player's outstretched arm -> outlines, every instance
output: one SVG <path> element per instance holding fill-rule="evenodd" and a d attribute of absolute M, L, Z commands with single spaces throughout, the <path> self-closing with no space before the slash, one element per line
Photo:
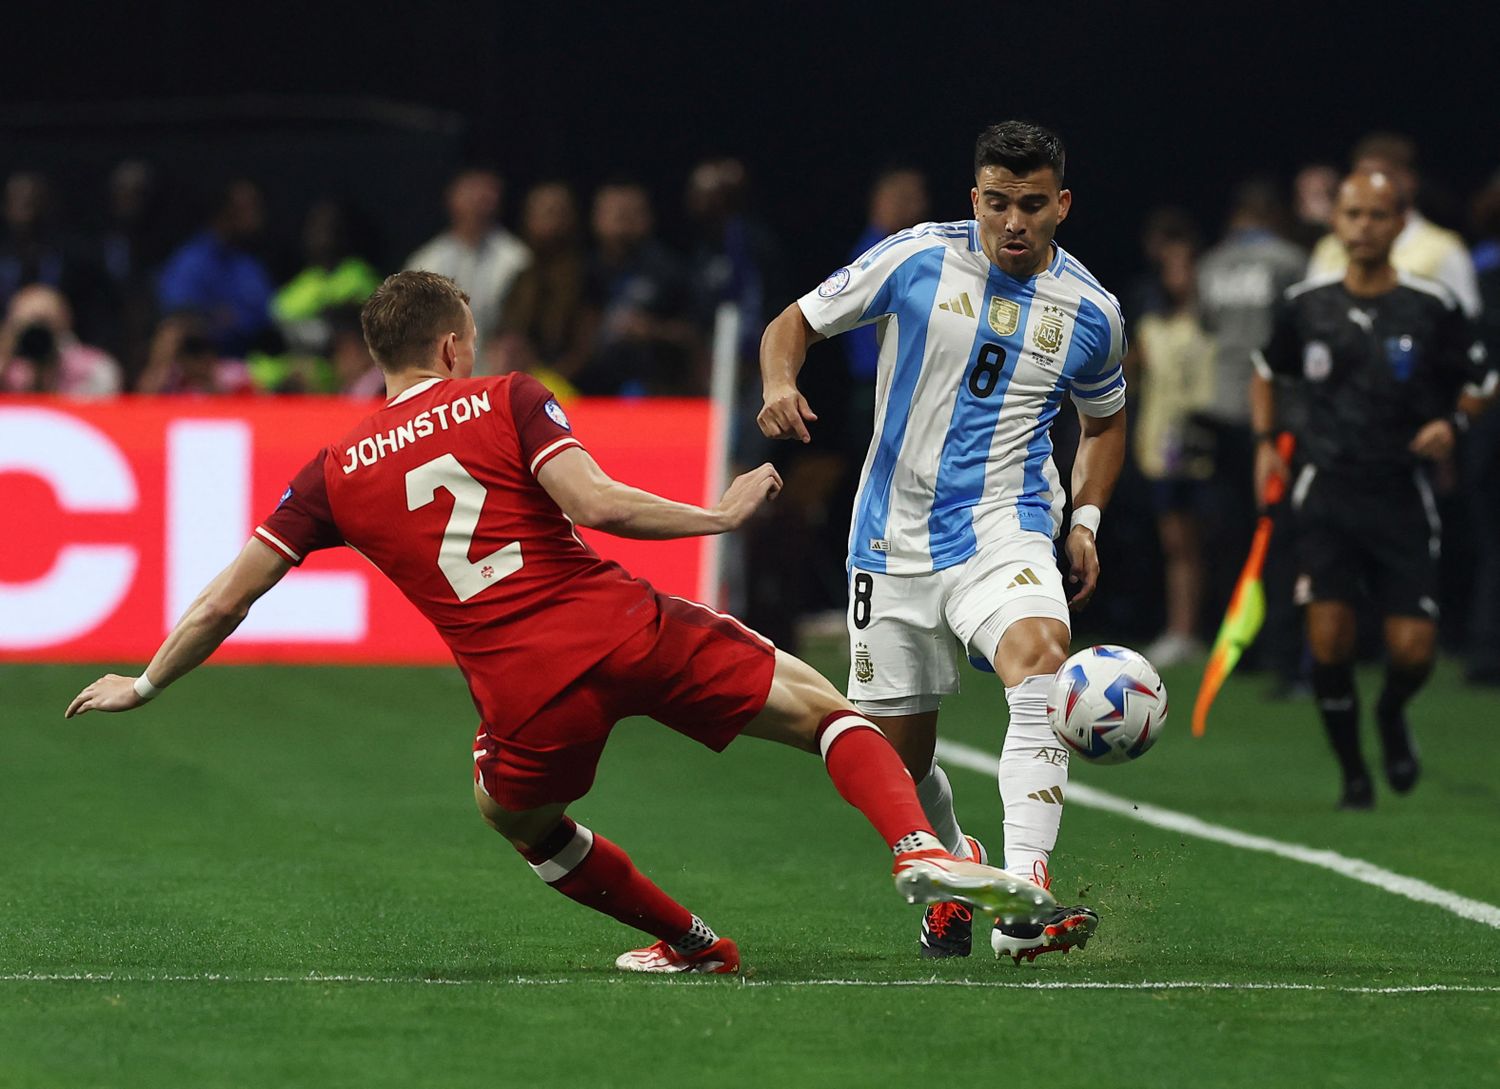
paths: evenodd
<path fill-rule="evenodd" d="M 154 656 L 141 678 L 107 675 L 87 686 L 71 701 L 64 715 L 68 718 L 90 711 L 126 711 L 141 705 L 154 695 L 153 689 L 162 689 L 200 664 L 220 646 L 244 619 L 253 603 L 280 580 L 291 568 L 291 564 L 268 546 L 252 538 L 236 559 L 201 591 Z"/>
<path fill-rule="evenodd" d="M 731 531 L 743 524 L 762 504 L 778 495 L 783 482 L 774 467 L 767 463 L 736 478 L 717 505 L 710 509 L 682 503 L 613 480 L 586 451 L 576 447 L 558 453 L 538 471 L 538 480 L 561 510 L 576 524 L 620 536 L 641 539 L 667 539 L 718 534 Z"/>
<path fill-rule="evenodd" d="M 767 326 L 762 338 L 760 353 L 764 403 L 756 421 L 765 437 L 781 439 L 795 438 L 804 443 L 810 442 L 810 434 L 806 425 L 818 418 L 797 388 L 797 378 L 810 345 L 825 338 L 811 327 L 798 304 L 793 302 Z"/>
<path fill-rule="evenodd" d="M 1069 583 L 1076 589 L 1068 604 L 1077 609 L 1087 604 L 1097 586 L 1099 571 L 1094 528 L 1083 523 L 1078 513 L 1088 506 L 1102 512 L 1112 494 L 1123 466 L 1126 448 L 1126 410 L 1122 408 L 1109 416 L 1096 417 L 1080 412 L 1081 432 L 1072 475 L 1074 522 L 1065 544 L 1070 563 Z M 1092 522 L 1097 525 L 1097 512 Z"/>

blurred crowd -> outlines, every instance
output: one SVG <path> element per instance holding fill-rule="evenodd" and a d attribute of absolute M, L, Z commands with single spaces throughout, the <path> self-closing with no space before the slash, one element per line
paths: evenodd
<path fill-rule="evenodd" d="M 794 644 L 798 614 L 844 608 L 843 559 L 848 513 L 872 425 L 878 345 L 873 327 L 840 338 L 804 371 L 805 391 L 820 414 L 818 442 L 805 449 L 769 448 L 750 423 L 760 399 L 755 350 L 764 325 L 806 285 L 790 282 L 778 236 L 754 214 L 744 164 L 727 157 L 693 167 L 665 232 L 658 229 L 656 197 L 634 178 L 611 178 L 584 197 L 564 180 L 543 181 L 522 194 L 508 230 L 503 177 L 493 169 L 470 167 L 453 176 L 443 196 L 448 227 L 399 264 L 450 275 L 472 296 L 482 374 L 525 369 L 563 397 L 706 394 L 716 314 L 728 302 L 740 312 L 735 456 L 748 464 L 774 455 L 788 483 L 774 518 L 750 533 L 735 606 L 780 642 Z M 1104 566 L 1142 576 L 1099 596 L 1097 626 L 1151 641 L 1145 652 L 1162 666 L 1200 654 L 1227 600 L 1256 515 L 1247 391 L 1251 353 L 1268 336 L 1271 307 L 1285 286 L 1343 261 L 1329 228 L 1336 185 L 1346 169 L 1379 169 L 1398 181 L 1414 208 L 1393 253 L 1398 267 L 1443 281 L 1489 332 L 1492 353 L 1500 351 L 1500 174 L 1465 206 L 1419 172 L 1418 148 L 1405 136 L 1382 133 L 1362 139 L 1345 161 L 1308 165 L 1292 179 L 1249 178 L 1234 191 L 1219 223 L 1205 223 L 1181 208 L 1159 207 L 1145 219 L 1137 279 L 1114 283 L 1129 322 L 1133 455 L 1100 543 Z M 46 176 L 23 171 L 6 178 L 0 245 L 0 391 L 98 397 L 123 392 L 222 395 L 317 393 L 378 397 L 384 385 L 359 333 L 359 306 L 392 267 L 378 267 L 368 224 L 347 203 L 325 198 L 305 209 L 298 246 L 284 252 L 272 239 L 262 189 L 248 178 L 224 186 L 198 224 L 188 224 L 149 164 L 130 160 L 111 171 L 94 207 L 63 209 Z M 1473 679 L 1500 681 L 1500 557 L 1490 554 L 1500 507 L 1500 416 L 1478 422 L 1452 465 L 1438 467 L 1448 519 L 1453 593 L 1444 621 L 1450 647 L 1469 651 Z M 872 179 L 865 231 L 848 243 L 850 260 L 885 236 L 932 217 L 926 178 L 916 169 L 893 166 Z M 1274 605 L 1262 661 L 1287 689 L 1299 684 L 1301 662 L 1296 617 Z M 1056 439 L 1065 480 L 1073 443 L 1065 413 Z M 1268 577 L 1273 583 L 1291 577 L 1274 555 Z M 1088 239 L 1062 238 L 1088 257 Z"/>
<path fill-rule="evenodd" d="M 160 181 L 144 162 L 123 162 L 111 174 L 97 215 L 63 215 L 47 178 L 34 172 L 14 173 L 5 182 L 3 235 L 0 239 L 0 389 L 98 397 L 120 392 L 209 394 L 306 393 L 376 394 L 384 387 L 359 335 L 358 308 L 388 272 L 417 267 L 452 276 L 470 295 L 479 336 L 479 373 L 531 370 L 563 395 L 698 395 L 707 391 L 706 353 L 718 304 L 732 300 L 746 316 L 746 338 L 757 336 L 766 299 L 780 299 L 779 256 L 771 235 L 745 213 L 746 171 L 733 159 L 702 162 L 688 178 L 681 216 L 687 245 L 678 251 L 658 240 L 652 196 L 633 178 L 610 179 L 596 189 L 587 210 L 566 181 L 534 185 L 521 200 L 517 234 L 502 225 L 504 181 L 494 169 L 466 168 L 452 179 L 444 195 L 448 226 L 395 267 L 376 268 L 356 212 L 338 200 L 318 200 L 305 213 L 297 253 L 280 253 L 268 228 L 265 198 L 255 180 L 239 179 L 222 188 L 203 221 L 185 232 L 167 212 Z"/>

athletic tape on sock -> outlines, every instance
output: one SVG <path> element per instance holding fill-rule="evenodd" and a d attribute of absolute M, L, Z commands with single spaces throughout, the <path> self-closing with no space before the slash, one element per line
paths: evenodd
<path fill-rule="evenodd" d="M 549 885 L 554 884 L 564 878 L 581 864 L 588 855 L 593 845 L 594 839 L 593 833 L 585 826 L 577 824 L 571 839 L 551 857 L 539 863 L 528 863 L 539 878 Z"/>
<path fill-rule="evenodd" d="M 823 720 L 818 729 L 816 737 L 820 752 L 826 762 L 831 747 L 842 735 L 853 729 L 869 729 L 884 737 L 884 734 L 875 724 L 851 710 L 835 712 Z"/>

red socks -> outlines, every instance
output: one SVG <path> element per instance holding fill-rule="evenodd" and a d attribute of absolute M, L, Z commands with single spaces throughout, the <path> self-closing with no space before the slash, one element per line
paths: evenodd
<path fill-rule="evenodd" d="M 829 715 L 820 723 L 816 736 L 828 773 L 840 795 L 863 814 L 892 848 L 904 837 L 913 832 L 931 832 L 931 826 L 916 795 L 915 786 L 901 759 L 876 726 L 853 710 L 840 710 Z"/>
<path fill-rule="evenodd" d="M 694 916 L 641 873 L 621 848 L 565 816 L 556 829 L 532 850 L 521 852 L 540 878 L 568 898 L 669 943 L 679 941 L 693 929 Z M 896 752 L 875 725 L 850 709 L 832 713 L 818 726 L 817 739 L 830 778 L 841 796 L 863 814 L 892 848 L 913 832 L 931 834 L 931 827 L 916 796 L 914 783 Z"/>
<path fill-rule="evenodd" d="M 637 870 L 622 848 L 565 817 L 557 829 L 533 850 L 522 852 L 539 877 L 566 897 L 664 941 L 678 941 L 693 928 L 693 915 Z"/>

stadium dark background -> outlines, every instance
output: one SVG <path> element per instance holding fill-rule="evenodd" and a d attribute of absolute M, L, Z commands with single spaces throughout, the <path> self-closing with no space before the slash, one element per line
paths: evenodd
<path fill-rule="evenodd" d="M 1062 238 L 1111 283 L 1134 270 L 1141 215 L 1159 203 L 1180 203 L 1216 226 L 1233 183 L 1251 173 L 1287 176 L 1307 161 L 1342 162 L 1353 139 L 1375 126 L 1403 130 L 1420 140 L 1434 218 L 1461 221 L 1463 197 L 1500 165 L 1500 85 L 1492 75 L 1500 22 L 1493 6 L 1234 8 L 1220 6 L 887 5 L 621 6 L 558 4 L 215 6 L 165 3 L 141 6 L 59 5 L 27 11 L 0 71 L 0 169 L 36 166 L 53 172 L 70 206 L 94 198 L 108 164 L 131 152 L 193 175 L 185 185 L 201 194 L 232 173 L 248 173 L 267 184 L 276 228 L 291 236 L 307 198 L 334 187 L 357 198 L 380 223 L 384 256 L 396 259 L 441 224 L 440 183 L 463 160 L 496 164 L 511 182 L 507 219 L 528 182 L 562 175 L 586 191 L 610 175 L 631 174 L 651 185 L 669 235 L 688 169 L 705 154 L 736 153 L 750 166 L 759 213 L 788 241 L 795 284 L 807 285 L 838 263 L 863 225 L 866 182 L 881 165 L 910 162 L 928 172 L 938 218 L 966 216 L 971 139 L 984 123 L 1025 115 L 1059 127 L 1069 142 L 1076 211 Z M 373 113 L 354 99 L 422 107 L 422 112 Z"/>

